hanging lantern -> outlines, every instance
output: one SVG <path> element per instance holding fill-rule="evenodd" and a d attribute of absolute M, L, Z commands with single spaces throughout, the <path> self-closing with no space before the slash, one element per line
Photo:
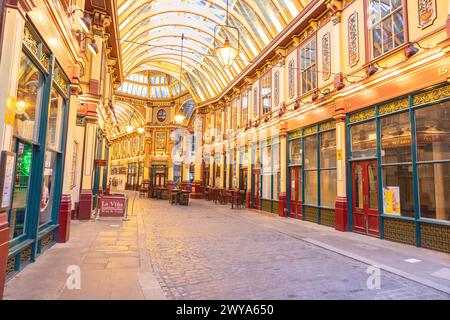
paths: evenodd
<path fill-rule="evenodd" d="M 226 68 L 231 67 L 233 63 L 240 53 L 240 33 L 238 28 L 229 25 L 229 19 L 228 2 L 227 0 L 226 13 L 226 21 L 225 25 L 216 25 L 214 29 L 214 52 L 217 57 L 222 65 Z M 218 36 L 220 31 L 223 31 L 225 35 L 225 39 L 223 43 L 219 42 Z M 237 41 L 237 46 L 233 46 L 229 39 L 229 35 L 234 35 Z"/>
<path fill-rule="evenodd" d="M 227 68 L 231 67 L 231 66 L 236 58 L 237 58 L 239 54 L 239 50 L 231 46 L 230 42 L 228 38 L 226 38 L 224 43 L 223 46 L 215 48 L 215 53 L 218 58 L 223 66 L 223 67 Z"/>
<path fill-rule="evenodd" d="M 126 128 L 126 130 L 128 133 L 132 133 L 134 130 L 134 126 L 130 125 L 129 124 Z"/>

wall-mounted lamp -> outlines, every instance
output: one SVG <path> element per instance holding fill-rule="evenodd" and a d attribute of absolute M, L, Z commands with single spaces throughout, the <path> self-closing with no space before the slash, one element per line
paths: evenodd
<path fill-rule="evenodd" d="M 408 59 L 412 57 L 419 52 L 419 49 L 414 46 L 414 44 L 410 44 L 405 50 L 405 57 Z"/>
<path fill-rule="evenodd" d="M 99 53 L 99 49 L 97 44 L 96 43 L 95 39 L 91 37 L 80 31 L 77 31 L 76 34 L 77 38 L 79 41 L 83 41 L 87 38 L 91 40 L 91 41 L 88 45 L 89 50 L 91 51 L 93 55 L 97 55 Z"/>
<path fill-rule="evenodd" d="M 375 74 L 379 69 L 374 65 L 372 64 L 367 68 L 366 73 L 368 77 L 369 77 Z"/>
<path fill-rule="evenodd" d="M 137 130 L 139 134 L 143 134 L 145 130 L 146 129 L 142 127 L 138 127 L 140 128 L 137 128 Z"/>
<path fill-rule="evenodd" d="M 184 115 L 181 114 L 177 114 L 174 119 L 175 119 L 175 122 L 179 125 L 181 125 L 185 118 Z"/>
<path fill-rule="evenodd" d="M 92 25 L 92 21 L 90 17 L 86 16 L 84 11 L 83 10 L 79 8 L 76 8 L 69 12 L 70 16 L 71 15 L 78 11 L 82 12 L 82 15 L 78 18 L 78 22 L 79 22 L 84 32 L 89 33 Z"/>

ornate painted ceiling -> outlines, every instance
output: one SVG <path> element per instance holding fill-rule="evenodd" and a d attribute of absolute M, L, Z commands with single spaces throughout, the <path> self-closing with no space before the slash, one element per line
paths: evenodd
<path fill-rule="evenodd" d="M 228 84 L 239 75 L 242 71 L 302 10 L 312 0 L 229 0 L 229 25 L 240 30 L 240 55 L 230 68 L 224 68 L 214 54 L 214 27 L 226 23 L 226 14 L 227 0 L 118 0 L 119 30 L 120 34 L 123 68 L 125 76 L 148 70 L 164 72 L 179 80 L 181 60 L 181 39 L 184 34 L 182 83 L 190 92 L 197 103 L 218 96 Z M 227 36 L 234 47 L 238 44 L 237 35 L 219 27 L 217 40 L 223 42 Z"/>

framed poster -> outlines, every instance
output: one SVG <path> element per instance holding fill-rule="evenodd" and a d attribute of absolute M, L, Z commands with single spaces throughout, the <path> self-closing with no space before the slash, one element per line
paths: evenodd
<path fill-rule="evenodd" d="M 401 215 L 400 196 L 400 187 L 386 186 L 388 187 L 383 187 L 384 213 L 385 214 L 397 215 Z"/>
<path fill-rule="evenodd" d="M 1 151 L 0 168 L 0 210 L 6 210 L 11 207 L 12 197 L 14 185 L 15 167 L 16 163 L 16 154 L 8 151 Z"/>

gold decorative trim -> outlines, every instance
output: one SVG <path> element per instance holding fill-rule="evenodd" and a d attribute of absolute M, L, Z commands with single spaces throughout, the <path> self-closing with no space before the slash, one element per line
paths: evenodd
<path fill-rule="evenodd" d="M 331 121 L 330 121 L 320 124 L 319 128 L 321 132 L 322 131 L 329 130 L 337 128 L 336 127 L 336 122 L 337 121 L 333 120 Z"/>
<path fill-rule="evenodd" d="M 440 100 L 446 98 L 450 97 L 450 85 L 449 85 L 442 87 L 426 92 L 413 96 L 413 105 L 420 105 Z"/>
<path fill-rule="evenodd" d="M 41 63 L 45 70 L 49 71 L 50 65 L 50 52 L 46 47 L 41 39 L 31 30 L 30 26 L 25 25 L 23 34 L 22 41 L 24 45 Z"/>
<path fill-rule="evenodd" d="M 304 135 L 308 135 L 310 134 L 317 133 L 318 131 L 317 125 L 315 125 L 304 129 Z"/>
<path fill-rule="evenodd" d="M 23 39 L 23 43 L 36 57 L 38 54 L 38 42 L 34 35 L 31 31 L 27 25 L 26 25 L 24 29 Z"/>
<path fill-rule="evenodd" d="M 382 115 L 391 113 L 405 109 L 407 109 L 409 106 L 409 102 L 408 98 L 404 98 L 406 99 L 403 99 L 391 102 L 380 106 L 379 109 L 379 114 Z"/>
<path fill-rule="evenodd" d="M 371 108 L 363 111 L 358 112 L 351 115 L 349 119 L 350 123 L 353 123 L 363 121 L 371 118 L 375 118 L 376 115 L 375 108 Z"/>
<path fill-rule="evenodd" d="M 56 65 L 55 70 L 54 77 L 54 81 L 59 88 L 65 93 L 67 94 L 68 92 L 69 84 L 67 79 L 65 78 L 59 65 Z"/>
<path fill-rule="evenodd" d="M 302 129 L 299 129 L 290 133 L 289 134 L 289 140 L 295 140 L 303 137 L 303 134 Z"/>

